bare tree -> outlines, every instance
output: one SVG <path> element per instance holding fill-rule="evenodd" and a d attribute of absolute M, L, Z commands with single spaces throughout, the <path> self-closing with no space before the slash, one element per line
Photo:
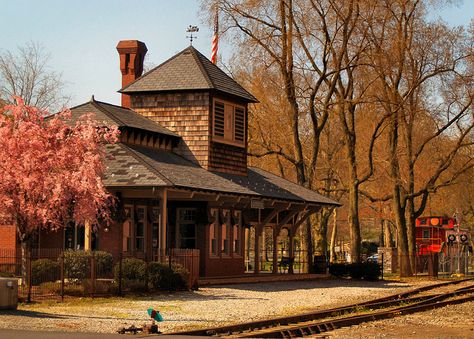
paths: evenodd
<path fill-rule="evenodd" d="M 68 104 L 70 97 L 64 94 L 65 83 L 62 79 L 61 74 L 57 73 L 50 69 L 48 64 L 50 57 L 39 43 L 30 42 L 20 47 L 15 52 L 7 51 L 0 53 L 0 98 L 13 103 L 12 96 L 19 96 L 24 100 L 25 104 L 55 112 L 63 108 Z"/>
<path fill-rule="evenodd" d="M 411 275 L 414 266 L 415 240 L 415 219 L 424 211 L 429 194 L 444 186 L 452 183 L 460 174 L 473 167 L 472 158 L 468 157 L 465 162 L 458 163 L 456 169 L 448 176 L 442 176 L 455 164 L 459 154 L 464 148 L 472 146 L 471 133 L 473 126 L 471 113 L 472 107 L 472 79 L 465 61 L 472 55 L 472 51 L 465 45 L 466 37 L 462 31 L 448 28 L 442 23 L 431 23 L 426 20 L 426 2 L 406 0 L 392 0 L 379 3 L 376 10 L 379 14 L 369 23 L 371 39 L 370 52 L 371 58 L 370 65 L 378 76 L 379 93 L 378 98 L 379 103 L 388 116 L 389 124 L 387 133 L 388 145 L 387 159 L 389 176 L 392 184 L 391 192 L 381 200 L 391 199 L 397 232 L 400 269 L 400 274 L 404 276 Z M 430 165 L 420 166 L 420 162 L 428 155 L 431 159 Z"/>
<path fill-rule="evenodd" d="M 279 164 L 289 165 L 295 174 L 295 181 L 311 189 L 315 189 L 321 135 L 327 123 L 330 113 L 341 62 L 331 60 L 330 49 L 333 39 L 341 33 L 337 28 L 329 34 L 325 34 L 324 26 L 329 24 L 326 9 L 317 1 L 284 0 L 251 2 L 240 0 L 219 0 L 222 29 L 239 42 L 239 59 L 243 61 L 253 60 L 253 69 L 265 68 L 265 77 L 271 76 L 277 82 L 284 101 L 278 108 L 278 115 L 286 118 L 288 131 L 284 145 L 268 138 L 254 139 L 261 151 L 251 154 L 258 158 L 276 157 Z M 307 256 L 308 262 L 311 266 L 313 250 L 312 225 L 307 222 L 305 229 Z M 211 9 L 215 1 L 208 0 Z"/>

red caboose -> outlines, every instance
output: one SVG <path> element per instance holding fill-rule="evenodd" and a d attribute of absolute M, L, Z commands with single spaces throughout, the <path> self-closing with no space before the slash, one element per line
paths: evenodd
<path fill-rule="evenodd" d="M 442 250 L 442 246 L 446 241 L 446 232 L 454 229 L 455 221 L 453 218 L 437 216 L 431 216 L 427 217 L 421 217 L 416 219 L 416 235 L 417 255 L 428 255 L 432 253 L 438 253 Z"/>

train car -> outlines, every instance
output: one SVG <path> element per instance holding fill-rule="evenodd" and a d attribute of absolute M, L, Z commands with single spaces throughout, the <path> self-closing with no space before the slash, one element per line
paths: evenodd
<path fill-rule="evenodd" d="M 432 253 L 438 253 L 444 250 L 444 245 L 447 241 L 447 234 L 454 231 L 455 220 L 453 218 L 440 216 L 430 216 L 426 217 L 421 217 L 416 219 L 416 233 L 417 255 L 428 255 Z"/>
<path fill-rule="evenodd" d="M 421 217 L 416 219 L 416 237 L 417 255 L 422 256 L 429 255 L 433 253 L 442 253 L 446 255 L 450 255 L 448 251 L 455 249 L 459 246 L 471 245 L 471 235 L 467 229 L 462 229 L 457 227 L 456 222 L 454 218 L 438 216 L 430 216 L 426 217 Z"/>

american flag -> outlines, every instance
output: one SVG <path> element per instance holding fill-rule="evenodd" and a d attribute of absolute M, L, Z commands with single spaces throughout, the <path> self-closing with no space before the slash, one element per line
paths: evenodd
<path fill-rule="evenodd" d="M 211 62 L 215 64 L 217 63 L 218 40 L 218 7 L 216 6 L 215 16 L 214 21 L 214 34 L 212 40 L 211 58 Z"/>

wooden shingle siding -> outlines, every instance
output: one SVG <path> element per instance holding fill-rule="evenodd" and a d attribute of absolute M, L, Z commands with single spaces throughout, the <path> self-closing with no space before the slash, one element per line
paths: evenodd
<path fill-rule="evenodd" d="M 245 148 L 238 147 L 217 142 L 211 142 L 210 153 L 209 166 L 209 170 L 219 172 L 240 175 L 247 175 L 247 156 Z"/>
<path fill-rule="evenodd" d="M 198 164 L 208 170 L 210 133 L 209 122 L 209 94 L 205 92 L 181 92 L 179 93 L 160 93 L 132 95 L 132 106 L 135 111 L 148 118 L 159 123 L 164 127 L 178 134 L 182 137 L 182 141 L 175 147 L 174 151 L 178 154 Z"/>

